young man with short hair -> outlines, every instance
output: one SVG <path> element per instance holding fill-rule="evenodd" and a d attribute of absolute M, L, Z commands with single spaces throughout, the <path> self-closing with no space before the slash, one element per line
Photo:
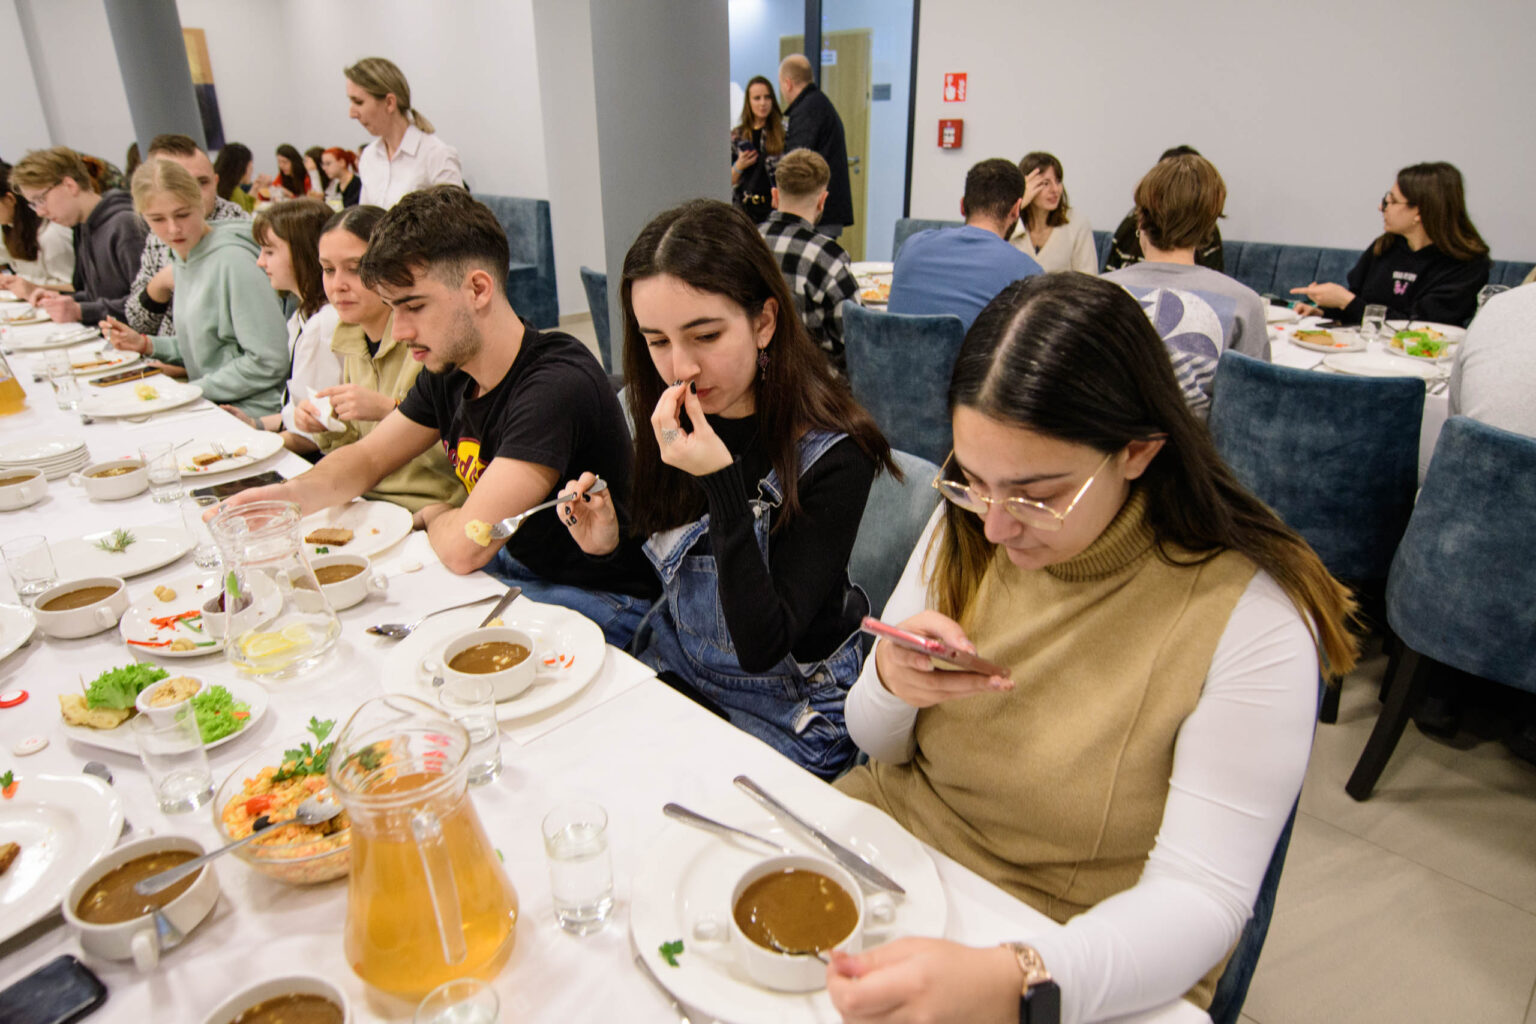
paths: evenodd
<path fill-rule="evenodd" d="M 125 304 L 125 320 L 135 330 L 145 335 L 172 336 L 175 332 L 171 308 L 174 280 L 170 247 L 151 231 L 146 237 L 138 273 L 132 283 Z M 181 134 L 162 134 L 151 140 L 147 160 L 166 159 L 181 165 L 195 178 L 202 193 L 205 219 L 210 223 L 248 218 L 241 206 L 217 196 L 217 177 L 208 156 L 191 137 Z"/>
<path fill-rule="evenodd" d="M 461 508 L 431 504 L 414 515 L 444 565 L 462 575 L 481 568 L 522 588 L 532 600 L 563 604 L 597 621 L 610 643 L 625 644 L 657 590 L 657 580 L 636 546 L 626 546 L 612 559 L 591 559 L 580 550 L 553 510 L 530 518 L 503 544 L 487 538 L 490 525 L 556 496 L 563 484 L 590 470 L 607 481 L 622 523 L 627 523 L 632 451 L 621 407 L 600 365 L 581 342 L 563 333 L 537 330 L 520 319 L 504 293 L 510 248 L 494 214 L 458 186 L 438 185 L 409 193 L 378 223 L 359 269 L 363 281 L 393 307 L 393 334 L 425 368 L 400 406 L 360 441 L 329 453 L 313 470 L 283 484 L 248 490 L 228 500 L 235 505 L 265 498 L 297 502 L 306 514 L 349 501 L 438 442 L 470 494 Z"/>
<path fill-rule="evenodd" d="M 967 329 L 989 302 L 1013 281 L 1044 273 L 1037 261 L 1007 243 L 1018 224 L 1025 187 L 1024 175 L 1014 161 L 994 157 L 975 164 L 967 174 L 960 206 L 965 225 L 921 231 L 908 238 L 896 256 L 888 308 L 891 313 L 928 315 L 951 314 L 959 316 Z"/>
<path fill-rule="evenodd" d="M 771 190 L 773 213 L 758 227 L 780 265 L 796 301 L 800 317 L 811 336 L 841 373 L 845 368 L 841 302 L 857 297 L 858 289 L 848 255 L 838 243 L 815 229 L 827 202 L 830 173 L 826 160 L 813 151 L 801 148 L 788 153 L 779 161 L 775 186 Z"/>
<path fill-rule="evenodd" d="M 18 282 L 15 293 L 46 312 L 55 321 L 94 324 L 109 315 L 122 318 L 129 289 L 137 273 L 148 228 L 135 212 L 128 192 L 114 188 L 98 195 L 89 172 L 76 152 L 63 146 L 29 152 L 11 171 L 11 184 L 39 215 L 66 228 L 78 228 L 75 249 L 75 294 L 66 295 Z"/>

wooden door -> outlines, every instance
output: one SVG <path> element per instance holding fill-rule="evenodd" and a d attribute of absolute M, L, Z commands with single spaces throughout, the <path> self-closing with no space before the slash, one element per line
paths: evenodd
<path fill-rule="evenodd" d="M 843 123 L 848 159 L 848 168 L 855 224 L 843 231 L 838 240 L 854 262 L 864 259 L 867 221 L 867 163 L 868 159 L 871 82 L 871 29 L 857 29 L 822 33 L 824 56 L 831 62 L 822 64 L 820 86 L 831 101 Z M 789 55 L 803 52 L 804 36 L 781 36 L 781 60 Z"/>

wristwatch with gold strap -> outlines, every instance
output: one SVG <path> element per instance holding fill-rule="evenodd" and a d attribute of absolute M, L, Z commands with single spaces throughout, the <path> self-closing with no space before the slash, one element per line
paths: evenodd
<path fill-rule="evenodd" d="M 1013 952 L 1023 975 L 1019 1009 L 1019 1024 L 1060 1024 L 1060 991 L 1046 967 L 1039 953 L 1034 948 L 1023 943 L 1009 942 L 1001 944 Z"/>

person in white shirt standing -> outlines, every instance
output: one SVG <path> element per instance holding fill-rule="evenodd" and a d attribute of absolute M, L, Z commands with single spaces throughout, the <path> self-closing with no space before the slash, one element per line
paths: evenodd
<path fill-rule="evenodd" d="M 367 57 L 344 69 L 350 116 L 378 140 L 364 147 L 357 168 L 362 181 L 360 203 L 390 208 L 405 194 L 428 185 L 465 183 L 457 150 L 437 137 L 430 121 L 411 106 L 410 88 L 402 71 L 392 61 L 381 57 Z"/>

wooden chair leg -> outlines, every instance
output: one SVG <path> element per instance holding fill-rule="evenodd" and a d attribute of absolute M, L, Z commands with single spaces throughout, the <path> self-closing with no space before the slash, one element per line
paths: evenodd
<path fill-rule="evenodd" d="M 1319 721 L 1326 724 L 1333 724 L 1337 723 L 1343 678 L 1335 676 L 1329 679 L 1330 685 L 1325 686 L 1319 713 Z"/>
<path fill-rule="evenodd" d="M 1437 663 L 1402 644 L 1400 661 L 1394 674 L 1389 678 L 1385 704 L 1369 739 L 1345 788 L 1349 795 L 1359 802 L 1368 799 L 1393 752 L 1413 711 L 1422 698 Z"/>

